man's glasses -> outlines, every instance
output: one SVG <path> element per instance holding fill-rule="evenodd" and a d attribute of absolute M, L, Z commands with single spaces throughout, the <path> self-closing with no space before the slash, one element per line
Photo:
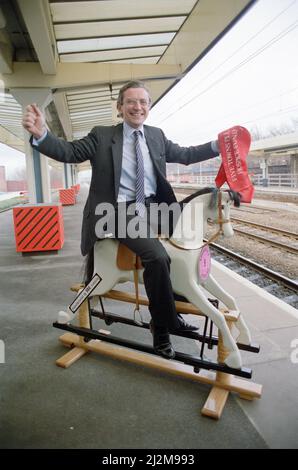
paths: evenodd
<path fill-rule="evenodd" d="M 138 99 L 128 99 L 123 103 L 126 104 L 128 106 L 134 106 L 138 104 L 138 102 L 141 106 L 145 107 L 147 107 L 151 104 L 150 103 L 148 100 L 144 99 L 136 100 Z"/>

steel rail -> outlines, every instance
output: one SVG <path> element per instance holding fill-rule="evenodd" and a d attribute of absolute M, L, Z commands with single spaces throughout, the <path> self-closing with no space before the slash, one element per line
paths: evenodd
<path fill-rule="evenodd" d="M 262 230 L 269 231 L 275 233 L 281 234 L 281 235 L 298 239 L 298 233 L 288 231 L 277 228 L 276 227 L 268 226 L 260 224 L 239 218 L 234 217 L 230 217 L 231 220 L 244 225 L 252 226 L 258 228 Z"/>
<path fill-rule="evenodd" d="M 259 235 L 247 232 L 235 227 L 233 227 L 233 230 L 241 235 L 251 238 L 278 248 L 282 249 L 295 254 L 298 254 L 298 248 L 270 239 Z"/>
<path fill-rule="evenodd" d="M 295 281 L 260 264 L 247 258 L 232 251 L 215 243 L 211 243 L 210 246 L 216 250 L 233 259 L 244 265 L 248 266 L 264 275 L 269 278 L 298 293 L 298 283 Z"/>

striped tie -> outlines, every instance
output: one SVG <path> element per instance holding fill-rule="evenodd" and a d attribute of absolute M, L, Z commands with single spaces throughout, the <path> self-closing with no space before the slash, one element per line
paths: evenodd
<path fill-rule="evenodd" d="M 138 211 L 138 215 L 143 216 L 145 211 L 145 201 L 144 178 L 144 164 L 143 157 L 140 145 L 139 136 L 143 135 L 139 129 L 134 132 L 135 141 L 136 161 L 137 165 L 136 170 L 136 210 Z"/>

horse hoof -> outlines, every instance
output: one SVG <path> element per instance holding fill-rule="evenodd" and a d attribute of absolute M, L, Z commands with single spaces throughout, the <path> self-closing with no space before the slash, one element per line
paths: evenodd
<path fill-rule="evenodd" d="M 225 360 L 225 364 L 229 367 L 239 369 L 242 367 L 242 360 L 239 351 L 232 351 Z"/>
<path fill-rule="evenodd" d="M 58 314 L 58 318 L 57 322 L 60 324 L 64 324 L 69 323 L 71 319 L 69 314 L 67 312 L 63 311 L 59 311 Z"/>

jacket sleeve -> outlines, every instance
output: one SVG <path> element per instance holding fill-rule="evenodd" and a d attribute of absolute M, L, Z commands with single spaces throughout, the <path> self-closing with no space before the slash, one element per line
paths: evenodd
<path fill-rule="evenodd" d="M 218 153 L 213 150 L 211 146 L 211 142 L 206 143 L 201 145 L 185 147 L 180 146 L 167 139 L 163 134 L 164 139 L 165 143 L 165 154 L 167 163 L 178 163 L 187 165 L 204 161 L 209 159 L 218 156 Z"/>
<path fill-rule="evenodd" d="M 71 142 L 62 139 L 55 136 L 49 132 L 48 133 L 44 140 L 37 145 L 34 145 L 32 135 L 30 141 L 31 145 L 43 154 L 55 160 L 66 163 L 81 163 L 87 160 L 91 160 L 95 154 L 98 143 L 98 134 L 95 127 L 87 136 L 79 140 L 75 140 Z"/>

